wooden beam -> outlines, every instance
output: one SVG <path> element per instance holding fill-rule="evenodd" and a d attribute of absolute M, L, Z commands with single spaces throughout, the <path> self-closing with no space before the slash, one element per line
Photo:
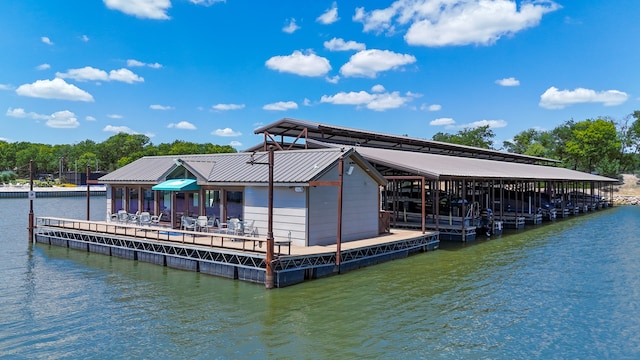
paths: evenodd
<path fill-rule="evenodd" d="M 340 181 L 310 181 L 309 184 L 309 186 L 339 186 L 341 185 Z"/>

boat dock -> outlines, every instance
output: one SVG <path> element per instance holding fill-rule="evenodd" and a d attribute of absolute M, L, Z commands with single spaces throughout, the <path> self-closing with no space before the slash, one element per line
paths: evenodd
<path fill-rule="evenodd" d="M 186 231 L 156 226 L 140 226 L 98 221 L 90 221 L 49 217 L 37 217 L 34 241 L 39 243 L 60 246 L 95 253 L 151 263 L 164 266 L 256 283 L 265 283 L 266 238 L 241 236 L 211 232 Z M 337 245 L 301 247 L 284 241 L 275 241 L 274 278 L 276 287 L 290 286 L 307 280 L 325 277 L 392 260 L 406 257 L 412 254 L 434 250 L 439 246 L 438 233 L 396 229 L 390 233 L 377 237 L 341 243 L 340 260 L 337 260 Z"/>
<path fill-rule="evenodd" d="M 65 197 L 87 197 L 87 190 L 86 186 L 78 186 L 76 187 L 37 187 L 33 190 L 36 198 Z M 29 198 L 30 186 L 0 186 L 0 198 Z M 89 191 L 90 196 L 106 196 L 106 187 L 102 185 L 97 186 L 90 186 Z"/>

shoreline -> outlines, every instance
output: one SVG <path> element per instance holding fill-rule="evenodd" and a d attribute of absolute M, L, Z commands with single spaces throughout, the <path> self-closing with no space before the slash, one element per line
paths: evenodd
<path fill-rule="evenodd" d="M 36 199 L 39 197 L 75 197 L 86 196 L 88 190 L 91 197 L 92 196 L 102 196 L 106 195 L 106 186 L 102 185 L 90 185 L 88 189 L 86 185 L 85 186 L 67 187 L 34 187 L 33 190 Z M 29 186 L 0 186 L 0 198 L 28 198 L 31 190 Z"/>

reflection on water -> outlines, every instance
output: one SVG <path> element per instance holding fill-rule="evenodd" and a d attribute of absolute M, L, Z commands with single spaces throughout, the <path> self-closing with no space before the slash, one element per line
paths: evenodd
<path fill-rule="evenodd" d="M 263 286 L 57 247 L 26 244 L 26 224 L 28 205 L 23 199 L 1 201 L 0 216 L 9 223 L 1 234 L 0 293 L 0 358 L 108 358 L 384 358 L 637 358 L 640 354 L 640 246 L 634 233 L 640 226 L 640 208 L 628 207 L 607 210 L 471 244 L 443 244 L 440 250 L 282 289 L 266 291 Z M 67 217 L 84 218 L 84 199 L 38 199 L 36 215 L 59 215 L 63 208 Z M 101 202 L 91 214 L 99 219 Z"/>

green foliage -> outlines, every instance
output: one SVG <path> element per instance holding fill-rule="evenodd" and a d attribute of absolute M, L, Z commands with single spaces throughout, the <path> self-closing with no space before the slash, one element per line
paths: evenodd
<path fill-rule="evenodd" d="M 507 151 L 561 160 L 563 166 L 574 169 L 587 172 L 596 172 L 603 175 L 616 178 L 621 171 L 632 171 L 638 167 L 640 160 L 637 153 L 631 153 L 630 149 L 637 152 L 640 147 L 640 112 L 636 111 L 633 115 L 637 121 L 628 126 L 629 117 L 621 125 L 608 118 L 590 119 L 578 122 L 570 120 L 549 131 L 540 131 L 532 129 L 526 130 L 514 136 L 513 141 L 504 142 L 503 146 Z M 636 128 L 639 136 L 635 137 Z"/>
<path fill-rule="evenodd" d="M 34 173 L 47 173 L 58 174 L 61 167 L 63 171 L 76 170 L 83 173 L 88 165 L 92 171 L 97 170 L 111 171 L 134 161 L 143 156 L 193 154 L 222 153 L 237 152 L 233 147 L 226 145 L 215 145 L 210 143 L 198 144 L 177 140 L 170 144 L 160 144 L 155 147 L 147 136 L 138 134 L 134 135 L 119 133 L 99 144 L 91 140 L 86 140 L 73 145 L 54 145 L 27 143 L 28 142 L 10 143 L 0 140 L 0 170 L 16 170 L 21 178 L 28 177 L 29 161 L 33 159 Z"/>
<path fill-rule="evenodd" d="M 439 132 L 433 135 L 432 140 L 456 144 L 476 147 L 480 148 L 493 149 L 493 138 L 495 137 L 495 133 L 487 125 L 474 128 L 465 128 L 457 132 L 456 134 L 452 134 Z"/>
<path fill-rule="evenodd" d="M 574 162 L 574 168 L 590 172 L 595 170 L 598 167 L 604 166 L 603 163 L 617 161 L 621 145 L 621 142 L 616 131 L 615 124 L 611 121 L 600 119 L 595 120 L 587 120 L 577 123 L 572 133 L 571 139 L 566 142 L 566 153 Z M 611 164 L 606 165 L 611 167 Z"/>

